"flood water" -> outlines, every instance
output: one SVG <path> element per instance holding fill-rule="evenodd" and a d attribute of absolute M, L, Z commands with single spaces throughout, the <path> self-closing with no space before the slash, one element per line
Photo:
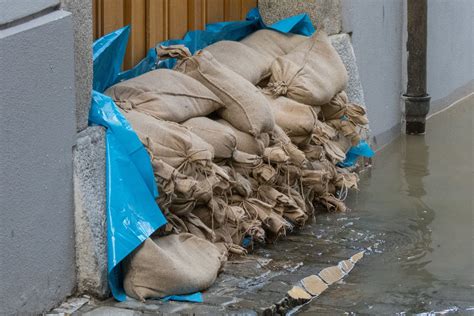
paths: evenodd
<path fill-rule="evenodd" d="M 373 169 L 361 176 L 360 191 L 349 197 L 348 204 L 353 210 L 349 213 L 332 217 L 321 215 L 320 221 L 342 221 L 347 228 L 344 242 L 371 240 L 371 246 L 367 247 L 367 255 L 345 279 L 299 310 L 300 315 L 329 314 L 416 314 L 435 315 L 449 313 L 474 314 L 474 260 L 473 181 L 474 177 L 473 156 L 473 134 L 474 98 L 472 96 L 428 120 L 426 136 L 403 136 L 377 153 Z"/>

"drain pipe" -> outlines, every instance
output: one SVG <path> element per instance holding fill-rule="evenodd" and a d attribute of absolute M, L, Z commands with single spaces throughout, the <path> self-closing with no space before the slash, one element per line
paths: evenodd
<path fill-rule="evenodd" d="M 427 92 L 427 87 L 426 83 L 427 77 L 426 61 L 427 45 L 427 0 L 407 0 L 407 68 L 407 83 L 406 92 L 403 96 L 405 104 L 406 134 L 421 134 L 425 133 L 426 117 L 429 111 L 431 98 Z"/>

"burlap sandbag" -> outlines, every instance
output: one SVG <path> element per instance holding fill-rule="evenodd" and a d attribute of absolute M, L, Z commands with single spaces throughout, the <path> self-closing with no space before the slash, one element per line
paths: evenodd
<path fill-rule="evenodd" d="M 262 134 L 258 138 L 248 133 L 243 132 L 235 127 L 229 122 L 223 119 L 219 119 L 217 122 L 231 129 L 236 137 L 236 147 L 238 150 L 249 154 L 261 156 L 265 147 L 264 141 L 260 138 Z"/>
<path fill-rule="evenodd" d="M 322 116 L 330 126 L 339 131 L 346 137 L 349 139 L 353 146 L 357 145 L 362 138 L 360 131 L 368 122 L 365 109 L 359 105 L 351 103 L 347 103 L 348 101 L 346 93 L 343 91 L 336 95 L 330 102 L 323 106 L 321 112 Z"/>
<path fill-rule="evenodd" d="M 171 295 L 187 294 L 204 290 L 213 284 L 223 264 L 226 260 L 227 254 L 210 242 L 187 233 L 174 234 L 158 238 L 149 238 L 132 253 L 125 261 L 124 288 L 127 295 L 143 301 L 147 298 L 159 298 Z"/>
<path fill-rule="evenodd" d="M 237 144 L 236 136 L 233 130 L 227 126 L 219 123 L 206 117 L 195 117 L 183 122 L 182 125 L 188 127 L 192 132 L 200 137 L 214 147 L 215 158 L 231 158 L 233 153 L 236 148 Z"/>
<path fill-rule="evenodd" d="M 271 242 L 275 241 L 279 237 L 285 235 L 287 230 L 291 228 L 291 224 L 287 221 L 280 215 L 273 211 L 271 205 L 260 200 L 255 198 L 251 198 L 243 201 L 242 205 L 240 206 L 254 218 L 262 222 L 264 228 L 266 233 L 267 241 Z"/>
<path fill-rule="evenodd" d="M 294 34 L 287 34 L 272 30 L 263 29 L 257 31 L 253 33 L 241 40 L 241 44 L 242 43 L 267 56 L 273 58 L 289 53 L 292 50 L 308 38 L 305 36 Z"/>
<path fill-rule="evenodd" d="M 318 120 L 316 111 L 311 106 L 303 104 L 285 97 L 274 97 L 267 94 L 267 99 L 269 100 L 275 119 L 276 124 L 283 129 L 288 136 L 306 136 L 311 134 L 316 126 Z"/>
<path fill-rule="evenodd" d="M 266 99 L 260 90 L 251 83 L 245 79 L 217 61 L 209 51 L 200 50 L 193 56 L 188 56 L 178 61 L 175 69 L 197 80 L 217 95 L 226 106 L 218 111 L 219 116 L 225 119 L 238 129 L 247 133 L 257 136 L 262 133 L 272 131 L 275 124 L 273 114 Z M 161 47 L 158 55 L 162 58 L 172 57 L 165 54 L 169 50 L 173 52 L 182 47 L 171 46 L 169 47 Z M 187 54 L 184 50 L 182 54 Z"/>
<path fill-rule="evenodd" d="M 270 76 L 270 69 L 273 58 L 265 54 L 262 54 L 250 47 L 239 42 L 233 41 L 220 41 L 208 46 L 204 50 L 209 51 L 218 62 L 224 65 L 250 82 L 256 84 L 265 78 Z"/>
<path fill-rule="evenodd" d="M 126 111 L 133 109 L 150 114 L 152 116 L 169 121 L 178 122 L 182 122 L 190 118 L 200 116 L 205 116 L 224 106 L 219 98 L 211 91 L 198 81 L 177 71 L 165 69 L 158 69 L 144 74 L 135 78 L 121 82 L 107 89 L 105 93 L 111 97 L 119 107 Z"/>
<path fill-rule="evenodd" d="M 265 202 L 271 205 L 273 210 L 277 212 L 280 216 L 281 215 L 291 223 L 297 227 L 301 228 L 305 223 L 308 218 L 304 211 L 300 208 L 296 201 L 291 198 L 287 195 L 281 192 L 270 186 L 266 185 L 261 185 L 258 190 L 258 196 Z M 288 193 L 290 193 L 288 187 L 287 189 Z"/>
<path fill-rule="evenodd" d="M 351 147 L 352 145 L 351 140 L 347 137 L 342 134 L 343 133 L 338 133 L 337 139 L 335 141 L 336 144 L 342 152 L 347 153 Z"/>
<path fill-rule="evenodd" d="M 317 199 L 321 204 L 325 206 L 328 211 L 333 211 L 344 212 L 348 209 L 344 202 L 336 198 L 333 194 L 327 193 L 317 198 Z"/>
<path fill-rule="evenodd" d="M 142 142 L 148 149 L 153 156 L 161 159 L 172 167 L 178 168 L 185 162 L 190 162 L 200 160 L 205 160 L 210 161 L 213 157 L 214 151 L 213 147 L 196 135 L 181 125 L 156 119 L 146 114 L 132 110 L 123 114 L 132 126 L 135 131 Z"/>
<path fill-rule="evenodd" d="M 291 162 L 298 166 L 304 166 L 307 162 L 307 160 L 304 153 L 300 150 L 292 143 L 290 138 L 285 133 L 282 128 L 276 125 L 272 134 L 272 138 L 271 145 L 277 145 L 281 146 L 289 157 Z"/>
<path fill-rule="evenodd" d="M 321 106 L 321 110 L 320 115 L 324 121 L 328 121 L 336 119 L 340 119 L 346 116 L 345 119 L 348 119 L 356 125 L 365 125 L 369 123 L 366 114 L 365 108 L 357 104 L 349 103 L 347 95 L 345 91 L 341 91 L 341 92 L 337 94 L 327 103 Z"/>
<path fill-rule="evenodd" d="M 321 105 L 329 102 L 335 94 L 345 89 L 348 78 L 347 72 L 343 63 L 338 54 L 323 31 L 317 31 L 315 35 L 308 39 L 286 55 L 278 57 L 273 63 L 271 68 L 272 74 L 268 86 L 274 95 L 283 95 L 302 103 L 310 105 Z"/>
<path fill-rule="evenodd" d="M 302 170 L 302 182 L 303 186 L 310 189 L 319 195 L 327 192 L 328 183 L 329 181 L 328 172 L 321 170 Z"/>

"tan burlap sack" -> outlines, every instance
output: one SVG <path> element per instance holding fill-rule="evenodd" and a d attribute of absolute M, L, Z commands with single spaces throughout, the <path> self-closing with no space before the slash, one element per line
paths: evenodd
<path fill-rule="evenodd" d="M 289 157 L 292 163 L 298 166 L 302 166 L 306 164 L 307 160 L 304 153 L 295 145 L 292 143 L 290 138 L 286 134 L 280 126 L 276 125 L 272 133 L 272 137 L 271 144 L 281 146 Z"/>
<path fill-rule="evenodd" d="M 301 43 L 305 41 L 308 37 L 300 35 L 294 34 L 287 34 L 276 31 L 266 29 L 262 29 L 257 31 L 253 33 L 241 40 L 241 44 L 242 43 L 265 55 L 273 59 L 277 57 L 288 53 L 296 47 Z"/>
<path fill-rule="evenodd" d="M 350 139 L 342 134 L 343 133 L 338 133 L 337 139 L 335 141 L 336 145 L 342 152 L 347 153 L 350 148 L 351 148 L 352 144 Z"/>
<path fill-rule="evenodd" d="M 320 145 L 315 145 L 309 144 L 302 147 L 303 154 L 304 153 L 306 158 L 310 161 L 317 161 L 321 160 L 324 156 L 325 155 L 324 151 L 324 147 Z"/>
<path fill-rule="evenodd" d="M 329 176 L 327 171 L 321 170 L 302 170 L 302 182 L 303 186 L 313 191 L 319 195 L 327 192 L 328 183 L 329 181 Z"/>
<path fill-rule="evenodd" d="M 347 72 L 343 63 L 338 54 L 323 31 L 317 31 L 315 35 L 308 39 L 286 55 L 278 57 L 273 63 L 271 68 L 272 74 L 268 86 L 274 95 L 283 95 L 302 103 L 310 105 L 321 105 L 329 102 L 335 94 L 345 89 L 348 78 Z"/>
<path fill-rule="evenodd" d="M 234 131 L 230 128 L 206 117 L 195 117 L 183 122 L 182 125 L 189 128 L 192 132 L 210 144 L 214 149 L 215 158 L 231 158 L 237 145 L 237 140 Z"/>
<path fill-rule="evenodd" d="M 250 219 L 246 218 L 246 219 L 242 221 L 241 229 L 243 238 L 244 237 L 250 237 L 252 243 L 257 243 L 264 244 L 266 239 L 266 235 L 265 231 L 262 226 L 262 222 L 257 219 Z"/>
<path fill-rule="evenodd" d="M 359 178 L 357 174 L 353 172 L 349 172 L 345 169 L 337 168 L 338 172 L 334 180 L 333 181 L 334 185 L 339 188 L 352 189 L 357 189 L 358 187 Z"/>
<path fill-rule="evenodd" d="M 347 95 L 345 91 L 341 91 L 341 92 L 334 96 L 328 103 L 321 106 L 321 110 L 320 115 L 324 121 L 328 121 L 343 118 L 343 115 L 348 120 L 354 123 L 354 125 L 365 125 L 369 123 L 366 114 L 365 108 L 357 104 L 349 103 Z"/>
<path fill-rule="evenodd" d="M 368 123 L 365 109 L 362 106 L 348 102 L 347 94 L 343 91 L 338 94 L 328 103 L 322 106 L 321 116 L 324 121 L 335 129 L 339 131 L 346 137 L 347 137 L 354 146 L 358 144 L 362 138 L 359 130 Z"/>
<path fill-rule="evenodd" d="M 200 160 L 205 160 L 210 161 L 213 157 L 214 151 L 213 147 L 196 135 L 181 125 L 156 119 L 146 114 L 132 110 L 128 112 L 123 113 L 142 142 L 152 155 L 157 158 L 162 160 L 171 166 L 177 168 L 181 166 L 184 162 L 190 162 Z"/>
<path fill-rule="evenodd" d="M 270 76 L 270 69 L 273 58 L 265 54 L 262 54 L 250 47 L 239 42 L 233 41 L 220 41 L 208 46 L 204 50 L 209 51 L 216 60 L 255 85 L 265 78 Z"/>
<path fill-rule="evenodd" d="M 291 228 L 291 224 L 287 221 L 280 215 L 273 211 L 271 205 L 260 200 L 255 198 L 251 198 L 243 201 L 241 207 L 253 218 L 258 219 L 262 223 L 266 233 L 267 241 L 271 242 L 275 241 L 279 237 L 285 235 L 287 230 Z"/>
<path fill-rule="evenodd" d="M 258 190 L 258 197 L 268 204 L 272 206 L 273 211 L 274 211 L 281 215 L 287 220 L 295 226 L 301 228 L 305 223 L 308 217 L 305 213 L 294 200 L 287 195 L 281 192 L 270 186 L 266 185 L 261 185 Z M 288 187 L 286 192 L 290 193 Z"/>
<path fill-rule="evenodd" d="M 124 272 L 124 288 L 127 295 L 142 301 L 148 298 L 159 298 L 171 295 L 187 294 L 204 290 L 213 284 L 228 255 L 210 242 L 187 233 L 170 235 L 158 238 L 149 238 L 141 245 L 125 260 Z"/>
<path fill-rule="evenodd" d="M 317 198 L 318 201 L 325 206 L 328 211 L 333 211 L 344 212 L 348 209 L 347 208 L 343 201 L 340 200 L 336 198 L 333 194 L 327 193 Z"/>
<path fill-rule="evenodd" d="M 260 137 L 256 137 L 248 133 L 243 132 L 235 127 L 229 122 L 223 119 L 219 119 L 217 122 L 231 129 L 236 137 L 236 149 L 245 153 L 261 156 L 265 147 L 264 141 Z"/>
<path fill-rule="evenodd" d="M 299 168 L 301 167 L 291 164 L 285 164 L 287 165 L 283 165 L 279 166 L 278 171 L 279 171 L 276 179 L 274 182 L 280 186 L 285 188 L 293 186 L 298 186 L 302 183 L 300 183 L 302 172 L 302 170 L 306 170 L 303 168 Z"/>
<path fill-rule="evenodd" d="M 272 163 L 276 164 L 289 162 L 290 158 L 286 153 L 283 147 L 268 147 L 264 149 L 263 158 L 263 160 L 268 163 Z"/>
<path fill-rule="evenodd" d="M 201 219 L 194 214 L 191 213 L 186 216 L 182 218 L 187 228 L 187 231 L 192 234 L 200 238 L 205 239 L 211 242 L 215 243 L 216 241 L 216 236 L 214 231 L 209 227 L 201 221 Z"/>
<path fill-rule="evenodd" d="M 276 124 L 283 129 L 288 136 L 307 136 L 311 134 L 315 128 L 318 120 L 316 111 L 311 106 L 303 104 L 285 97 L 274 97 L 267 94 L 267 99 L 269 100 L 275 119 Z"/>
<path fill-rule="evenodd" d="M 347 95 L 345 91 L 341 91 L 334 96 L 330 101 L 325 104 L 321 106 L 320 118 L 324 121 L 328 121 L 334 119 L 339 119 L 345 114 L 346 110 L 346 104 L 348 103 L 348 99 Z"/>
<path fill-rule="evenodd" d="M 257 136 L 262 133 L 272 131 L 275 124 L 273 114 L 266 99 L 260 90 L 251 83 L 245 79 L 217 61 L 209 51 L 199 51 L 193 56 L 189 56 L 178 61 L 175 69 L 197 80 L 217 95 L 226 106 L 218 111 L 219 116 L 231 123 L 236 128 L 244 132 Z M 166 58 L 166 51 L 170 50 L 174 51 L 180 47 L 171 46 L 169 47 L 160 47 L 159 54 L 162 58 Z"/>
<path fill-rule="evenodd" d="M 178 122 L 182 122 L 190 118 L 200 116 L 205 116 L 224 106 L 217 96 L 197 80 L 176 71 L 165 69 L 158 69 L 144 74 L 135 78 L 121 82 L 107 89 L 105 93 L 111 97 L 120 108 L 126 111 L 134 109 L 168 121 Z"/>

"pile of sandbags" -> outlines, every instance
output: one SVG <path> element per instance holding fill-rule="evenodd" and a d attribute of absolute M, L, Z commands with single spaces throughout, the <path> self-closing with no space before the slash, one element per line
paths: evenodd
<path fill-rule="evenodd" d="M 346 69 L 325 33 L 319 31 L 311 37 L 283 34 L 269 30 L 260 30 L 239 42 L 218 42 L 192 55 L 185 46 L 158 47 L 159 59 L 178 58 L 174 70 L 159 69 L 117 84 L 106 91 L 115 101 L 149 152 L 160 192 L 157 202 L 168 219 L 167 227 L 151 239 L 128 259 L 125 281 L 127 294 L 140 299 L 202 290 L 213 281 L 227 253 L 244 254 L 253 244 L 272 242 L 294 229 L 304 226 L 318 207 L 333 211 L 346 211 L 344 200 L 348 189 L 357 187 L 358 176 L 338 166 L 350 147 L 361 141 L 361 133 L 368 122 L 363 107 L 349 102 L 344 91 L 347 81 Z M 186 269 L 194 263 L 213 269 L 213 273 L 201 273 L 194 284 L 189 274 L 175 270 L 176 282 L 172 282 L 173 274 L 167 275 L 166 283 L 158 282 L 158 273 L 167 274 L 165 265 L 175 265 L 177 269 Z M 200 237 L 199 249 L 188 253 L 170 254 L 182 238 L 190 242 L 190 236 Z M 154 267 L 152 263 L 164 256 L 166 260 Z"/>

